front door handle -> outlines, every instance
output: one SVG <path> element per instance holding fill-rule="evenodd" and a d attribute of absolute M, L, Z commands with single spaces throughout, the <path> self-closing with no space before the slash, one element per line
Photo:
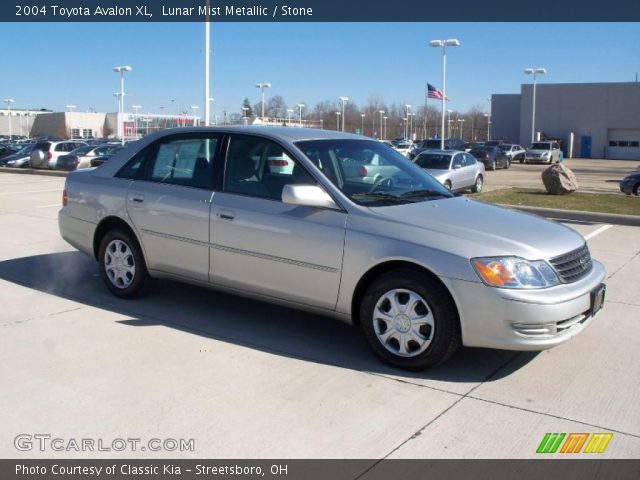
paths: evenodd
<path fill-rule="evenodd" d="M 141 203 L 144 202 L 144 197 L 143 195 L 135 194 L 133 195 L 132 196 L 132 201 L 137 203 Z"/>
<path fill-rule="evenodd" d="M 227 214 L 221 214 L 223 213 L 219 214 L 218 213 L 219 218 L 226 220 L 233 220 L 235 216 Z"/>

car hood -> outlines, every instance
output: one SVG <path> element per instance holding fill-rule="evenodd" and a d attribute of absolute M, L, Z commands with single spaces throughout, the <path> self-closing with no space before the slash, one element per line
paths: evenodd
<path fill-rule="evenodd" d="M 530 149 L 526 152 L 536 154 L 550 153 L 551 151 L 552 150 L 542 149 Z"/>
<path fill-rule="evenodd" d="M 399 225 L 383 229 L 404 240 L 453 253 L 465 257 L 513 255 L 532 260 L 541 259 L 549 259 L 576 249 L 583 245 L 585 241 L 582 236 L 567 227 L 532 214 L 528 214 L 471 200 L 465 197 L 444 199 L 369 209 L 380 218 Z"/>

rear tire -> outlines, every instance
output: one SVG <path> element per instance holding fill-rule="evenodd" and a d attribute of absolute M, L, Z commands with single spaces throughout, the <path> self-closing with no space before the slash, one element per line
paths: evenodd
<path fill-rule="evenodd" d="M 490 170 L 495 171 L 497 168 L 497 161 L 495 160 L 494 159 L 491 165 Z"/>
<path fill-rule="evenodd" d="M 634 195 L 639 196 L 640 196 L 640 183 L 639 183 L 637 184 L 636 184 L 633 190 Z"/>
<path fill-rule="evenodd" d="M 443 363 L 454 354 L 461 344 L 459 317 L 455 306 L 446 288 L 431 276 L 416 269 L 403 268 L 390 271 L 382 275 L 371 284 L 363 298 L 360 307 L 361 326 L 369 345 L 377 356 L 391 365 L 410 370 L 421 370 Z"/>
<path fill-rule="evenodd" d="M 452 186 L 451 181 L 447 180 L 444 184 L 445 188 L 446 188 L 451 191 L 452 190 Z"/>
<path fill-rule="evenodd" d="M 509 159 L 507 159 L 505 167 L 505 169 L 509 169 L 511 165 L 511 160 Z"/>
<path fill-rule="evenodd" d="M 102 238 L 100 242 L 98 258 L 100 275 L 108 289 L 116 296 L 127 299 L 134 298 L 145 293 L 151 282 L 140 246 L 136 238 L 123 229 L 116 228 L 107 232 Z"/>

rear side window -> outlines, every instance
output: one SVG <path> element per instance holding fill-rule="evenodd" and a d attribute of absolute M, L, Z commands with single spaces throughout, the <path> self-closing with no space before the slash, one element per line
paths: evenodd
<path fill-rule="evenodd" d="M 44 152 L 48 152 L 51 146 L 51 143 L 49 142 L 40 142 L 36 144 L 36 149 L 38 149 Z"/>
<path fill-rule="evenodd" d="M 182 138 L 159 144 L 147 169 L 146 179 L 153 182 L 164 183 L 200 188 L 211 188 L 211 174 L 213 167 L 213 162 L 218 141 L 217 137 Z"/>

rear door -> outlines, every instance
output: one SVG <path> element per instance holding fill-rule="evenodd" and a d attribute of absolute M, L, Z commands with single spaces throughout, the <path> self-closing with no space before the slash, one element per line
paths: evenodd
<path fill-rule="evenodd" d="M 208 282 L 209 268 L 209 224 L 211 200 L 213 196 L 213 172 L 219 137 L 214 134 L 184 134 L 164 138 L 146 149 L 140 155 L 144 156 L 139 173 L 130 185 L 127 197 L 127 209 L 143 245 L 148 268 L 204 282 Z"/>

